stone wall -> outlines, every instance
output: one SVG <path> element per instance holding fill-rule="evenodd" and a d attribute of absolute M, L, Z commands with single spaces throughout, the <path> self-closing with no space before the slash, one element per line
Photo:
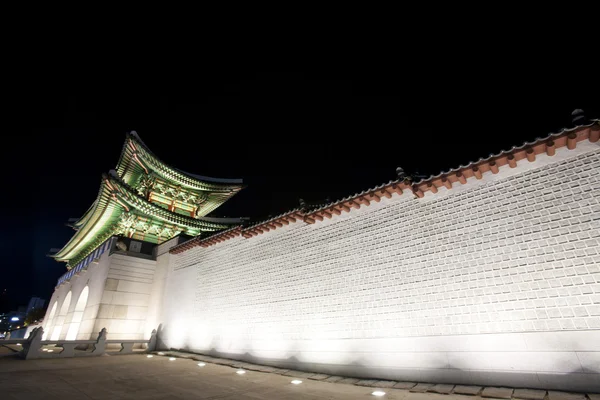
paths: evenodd
<path fill-rule="evenodd" d="M 152 329 L 146 329 L 146 322 L 155 269 L 157 261 L 117 254 L 113 253 L 95 323 L 95 331 L 99 332 L 103 327 L 114 337 L 118 339 L 139 339 L 148 338 Z"/>
<path fill-rule="evenodd" d="M 485 173 L 482 180 L 471 178 L 449 190 L 442 187 L 436 195 L 428 191 L 422 200 L 407 193 L 310 225 L 300 222 L 248 239 L 240 236 L 207 248 L 198 247 L 170 257 L 161 321 L 165 324 L 161 338 L 168 347 L 184 348 L 275 365 L 346 375 L 407 380 L 588 390 L 600 390 L 600 145 L 584 141 L 574 150 L 558 149 L 555 156 L 539 155 L 534 162 L 520 161 L 517 168 L 501 167 L 499 174 Z"/>
<path fill-rule="evenodd" d="M 61 327 L 61 331 L 57 339 L 65 339 L 73 317 L 75 307 L 78 300 L 86 285 L 89 289 L 87 302 L 79 328 L 77 335 L 77 339 L 82 340 L 87 340 L 96 336 L 98 331 L 94 332 L 94 325 L 102 295 L 111 259 L 107 251 L 96 261 L 89 264 L 86 269 L 73 276 L 70 280 L 59 285 L 55 290 L 50 300 L 43 323 L 44 335 L 46 339 L 50 339 L 56 327 Z M 60 316 L 60 310 L 64 307 L 68 310 L 65 316 Z M 56 309 L 53 319 L 49 317 L 55 303 Z M 65 301 L 69 302 L 65 307 Z"/>
<path fill-rule="evenodd" d="M 105 252 L 97 262 L 90 263 L 88 267 L 57 287 L 52 295 L 43 324 L 46 338 L 51 339 L 56 326 L 61 330 L 56 339 L 66 339 L 77 312 L 75 308 L 81 294 L 88 288 L 88 296 L 79 326 L 72 328 L 78 340 L 95 339 L 101 329 L 106 328 L 113 339 L 148 339 L 155 326 L 147 326 L 148 309 L 151 305 L 150 299 L 153 285 L 156 261 L 130 256 Z M 49 317 L 55 302 L 57 306 L 54 317 Z M 67 314 L 61 315 L 60 310 L 64 308 Z"/>

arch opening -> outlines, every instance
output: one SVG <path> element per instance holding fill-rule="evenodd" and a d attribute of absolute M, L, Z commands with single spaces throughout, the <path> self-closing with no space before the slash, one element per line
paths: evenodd
<path fill-rule="evenodd" d="M 53 320 L 56 312 L 57 306 L 57 301 L 55 301 L 53 305 L 50 310 L 51 310 L 49 314 L 47 319 L 45 319 L 44 330 L 43 337 L 42 335 L 42 340 L 47 340 L 48 335 L 53 325 Z"/>
<path fill-rule="evenodd" d="M 82 291 L 76 303 L 72 319 L 66 336 L 66 340 L 76 340 L 78 332 L 80 327 L 84 312 L 87 302 L 89 290 L 87 285 Z"/>
<path fill-rule="evenodd" d="M 62 304 L 58 315 L 56 318 L 56 323 L 54 324 L 53 331 L 51 336 L 51 340 L 59 340 L 65 318 L 68 311 L 69 306 L 71 299 L 71 291 L 69 291 Z"/>

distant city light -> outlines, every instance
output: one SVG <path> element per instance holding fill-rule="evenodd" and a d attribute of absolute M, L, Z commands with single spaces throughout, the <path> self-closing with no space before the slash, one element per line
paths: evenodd
<path fill-rule="evenodd" d="M 11 321 L 17 321 L 20 319 L 17 317 L 13 317 L 12 316 Z"/>
<path fill-rule="evenodd" d="M 292 380 L 291 383 L 297 385 L 302 383 L 302 381 L 300 380 Z"/>

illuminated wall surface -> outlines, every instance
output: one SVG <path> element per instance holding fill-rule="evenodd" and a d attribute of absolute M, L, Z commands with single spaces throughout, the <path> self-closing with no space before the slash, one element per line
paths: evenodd
<path fill-rule="evenodd" d="M 240 236 L 207 248 L 197 247 L 179 254 L 164 254 L 156 262 L 164 267 L 164 285 L 155 279 L 153 290 L 165 299 L 158 320 L 165 325 L 161 336 L 167 347 L 184 348 L 270 364 L 338 374 L 387 379 L 517 386 L 600 391 L 600 147 L 585 140 L 574 150 L 558 149 L 555 156 L 538 155 L 536 161 L 519 163 L 518 168 L 501 167 L 499 174 L 485 173 L 482 180 L 472 179 L 447 191 L 443 186 L 436 195 L 428 191 L 423 199 L 404 194 L 311 225 L 300 222 L 248 239 Z"/>
<path fill-rule="evenodd" d="M 45 338 L 49 340 L 83 340 L 96 339 L 101 329 L 106 328 L 114 339 L 136 339 L 149 338 L 151 330 L 157 327 L 154 321 L 152 326 L 147 326 L 148 310 L 152 305 L 151 298 L 156 261 L 105 252 L 98 261 L 90 264 L 87 268 L 56 288 L 50 301 L 48 310 L 43 325 Z M 58 307 L 53 314 L 54 303 Z"/>

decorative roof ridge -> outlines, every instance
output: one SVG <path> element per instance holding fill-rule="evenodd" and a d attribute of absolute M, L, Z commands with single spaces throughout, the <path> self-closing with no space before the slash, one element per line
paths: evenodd
<path fill-rule="evenodd" d="M 412 182 L 409 180 L 393 180 L 381 185 L 351 195 L 314 210 L 306 214 L 307 217 L 327 209 L 348 201 L 363 197 L 377 191 L 387 189 L 395 185 L 399 185 L 401 189 L 410 189 L 419 198 L 423 197 L 425 191 L 430 190 L 434 193 L 437 193 L 437 186 L 433 185 L 432 181 L 439 179 L 443 180 L 446 175 L 453 174 L 457 177 L 455 180 L 445 180 L 443 185 L 450 189 L 454 181 L 466 181 L 466 178 L 474 176 L 480 179 L 481 173 L 491 170 L 495 175 L 497 168 L 493 168 L 496 160 L 505 158 L 510 159 L 511 168 L 516 166 L 516 161 L 524 158 L 535 159 L 535 155 L 544 152 L 539 150 L 532 156 L 530 152 L 529 155 L 518 154 L 522 157 L 517 157 L 514 153 L 525 152 L 529 149 L 542 144 L 547 147 L 551 148 L 549 155 L 553 155 L 556 148 L 567 146 L 576 146 L 576 143 L 589 138 L 593 142 L 598 141 L 598 132 L 600 132 L 600 120 L 596 119 L 587 124 L 568 129 L 564 129 L 558 133 L 550 134 L 543 138 L 538 138 L 534 141 L 530 142 L 525 142 L 520 146 L 514 146 L 509 150 L 504 150 L 496 154 L 492 154 L 487 158 L 481 158 L 477 161 L 469 163 L 465 166 L 462 165 L 456 168 L 441 172 L 437 175 L 432 175 L 417 182 Z M 581 135 L 570 138 L 570 145 L 566 139 L 558 143 L 554 143 L 558 139 L 563 139 L 577 132 L 583 133 Z M 492 167 L 478 173 L 478 165 L 493 163 Z M 469 177 L 461 172 L 467 169 L 475 170 Z M 495 166 L 497 167 L 508 164 L 505 162 Z M 553 142 L 550 146 L 546 146 L 547 142 Z M 598 127 L 598 130 L 594 130 L 593 127 Z M 595 135 L 591 133 L 596 131 Z"/>
<path fill-rule="evenodd" d="M 305 212 L 302 207 L 298 207 L 266 220 L 255 223 L 243 229 L 242 234 L 246 239 L 263 233 L 266 231 L 274 230 L 290 223 L 294 223 L 298 220 L 304 220 Z"/>
<path fill-rule="evenodd" d="M 398 191 L 395 189 L 405 189 L 409 187 L 404 181 L 398 180 L 390 180 L 389 182 L 364 190 L 359 193 L 355 193 L 338 200 L 333 201 L 319 208 L 310 211 L 306 216 L 310 216 L 317 213 L 340 204 L 354 200 L 366 196 L 371 196 L 375 192 L 380 192 L 385 189 L 392 187 L 393 191 Z"/>
<path fill-rule="evenodd" d="M 466 165 L 459 165 L 458 167 L 443 171 L 436 175 L 432 175 L 417 182 L 414 182 L 415 185 L 419 185 L 423 183 L 440 177 L 446 174 L 458 172 L 462 169 L 470 168 L 476 164 L 489 162 L 490 160 L 506 156 L 517 151 L 525 150 L 526 148 L 534 146 L 542 142 L 563 137 L 574 131 L 584 128 L 591 128 L 596 124 L 600 124 L 600 119 L 594 119 L 588 124 L 576 126 L 572 128 L 564 128 L 559 132 L 555 133 L 551 133 L 542 138 L 537 138 L 531 142 L 525 142 L 520 146 L 514 146 L 510 149 L 506 150 L 502 150 L 496 154 L 491 154 L 486 158 L 480 158 L 479 160 L 470 162 Z"/>
<path fill-rule="evenodd" d="M 251 224 L 244 228 L 244 230 L 248 230 L 256 227 L 273 221 L 289 215 L 295 213 L 303 213 L 303 209 L 300 207 L 296 207 L 296 208 L 286 211 L 274 217 L 270 217 L 270 218 L 258 221 L 255 222 Z"/>
<path fill-rule="evenodd" d="M 203 237 L 198 236 L 175 246 L 170 249 L 169 253 L 173 254 L 177 254 L 190 249 L 197 246 L 204 247 L 208 247 L 229 239 L 236 237 L 241 235 L 241 225 L 239 225 L 228 229 L 214 233 L 209 236 Z"/>
<path fill-rule="evenodd" d="M 425 191 L 438 192 L 438 186 L 432 183 L 436 181 L 450 190 L 454 182 L 465 184 L 467 178 L 474 177 L 481 179 L 484 172 L 490 171 L 494 174 L 499 173 L 498 168 L 505 165 L 515 168 L 519 160 L 526 159 L 531 162 L 535 160 L 536 154 L 546 153 L 550 156 L 554 155 L 557 148 L 566 146 L 570 150 L 574 149 L 578 142 L 588 139 L 593 143 L 597 142 L 600 138 L 600 120 L 596 119 L 589 124 L 576 126 L 531 142 L 526 142 L 522 145 L 477 161 L 421 180 L 416 183 L 407 178 L 391 181 L 329 203 L 319 208 L 307 212 L 302 208 L 296 208 L 262 222 L 258 222 L 243 229 L 239 227 L 230 229 L 229 232 L 239 229 L 239 233 L 227 235 L 211 243 L 210 238 L 228 232 L 224 231 L 202 240 L 208 240 L 201 245 L 205 247 L 238 236 L 240 232 L 245 238 L 250 238 L 300 219 L 309 224 L 313 224 L 317 221 L 322 221 L 325 217 L 331 219 L 333 214 L 340 215 L 342 211 L 348 212 L 353 208 L 357 209 L 364 205 L 370 205 L 371 201 L 380 202 L 381 197 L 391 198 L 394 193 L 402 195 L 404 190 L 408 190 L 417 198 L 423 198 Z M 182 247 L 177 253 L 188 249 Z"/>
<path fill-rule="evenodd" d="M 206 182 L 228 184 L 236 184 L 243 185 L 243 179 L 239 178 L 232 179 L 226 178 L 221 178 L 209 177 L 190 173 L 176 168 L 166 163 L 156 156 L 142 140 L 136 131 L 132 131 L 127 134 L 127 138 L 132 138 L 138 145 L 142 146 L 147 153 L 158 161 L 166 166 L 171 169 L 179 173 L 189 177 L 193 179 Z"/>

